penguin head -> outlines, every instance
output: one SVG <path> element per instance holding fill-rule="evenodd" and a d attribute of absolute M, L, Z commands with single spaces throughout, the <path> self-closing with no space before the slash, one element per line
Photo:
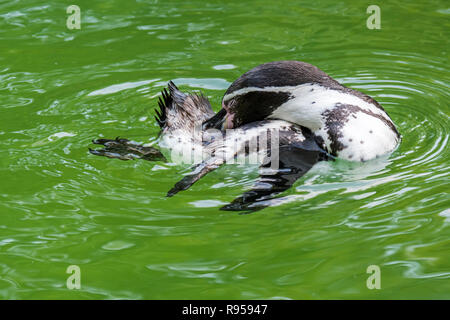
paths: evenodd
<path fill-rule="evenodd" d="M 331 83 L 336 82 L 324 72 L 312 65 L 304 62 L 296 61 L 278 61 L 263 64 L 256 67 L 245 73 L 235 81 L 231 85 L 227 90 L 222 101 L 222 109 L 213 117 L 205 122 L 203 126 L 204 129 L 212 128 L 223 129 L 235 128 L 245 124 L 266 119 L 277 109 L 289 100 L 296 97 L 294 91 L 297 86 L 307 83 Z M 287 113 L 281 120 L 289 121 L 289 116 Z"/>

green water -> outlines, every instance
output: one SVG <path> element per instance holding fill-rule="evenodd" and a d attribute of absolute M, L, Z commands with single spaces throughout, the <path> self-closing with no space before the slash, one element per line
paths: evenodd
<path fill-rule="evenodd" d="M 368 1 L 103 1 L 0 1 L 0 8 L 0 299 L 117 299 L 361 299 L 450 298 L 450 220 L 448 179 L 450 10 L 448 1 L 380 2 L 381 30 L 369 30 L 366 26 Z M 278 205 L 247 216 L 217 209 L 250 187 L 257 175 L 256 167 L 227 166 L 214 171 L 187 191 L 168 199 L 165 195 L 187 167 L 143 161 L 118 161 L 88 154 L 91 138 L 122 136 L 141 142 L 156 141 L 158 128 L 152 114 L 160 91 L 172 79 L 184 90 L 203 90 L 217 111 L 227 86 L 244 72 L 263 62 L 288 59 L 311 62 L 344 84 L 373 96 L 386 108 L 402 135 L 402 145 L 389 157 L 361 164 L 351 164 L 343 161 L 320 163 L 283 195 Z M 81 9 L 81 30 L 67 30 L 67 5 L 76 3 Z M 66 288 L 68 265 L 78 265 L 81 270 L 81 290 Z M 366 288 L 368 265 L 381 267 L 381 290 Z"/>

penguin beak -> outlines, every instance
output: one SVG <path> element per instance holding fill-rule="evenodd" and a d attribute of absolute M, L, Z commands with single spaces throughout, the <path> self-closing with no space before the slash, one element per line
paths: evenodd
<path fill-rule="evenodd" d="M 225 129 L 223 124 L 226 124 L 227 112 L 225 109 L 221 109 L 219 112 L 209 119 L 204 122 L 203 121 L 202 130 L 204 131 L 212 128 L 216 129 L 221 130 Z"/>

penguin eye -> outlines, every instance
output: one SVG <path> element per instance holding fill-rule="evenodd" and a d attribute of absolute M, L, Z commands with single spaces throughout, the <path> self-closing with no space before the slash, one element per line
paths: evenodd
<path fill-rule="evenodd" d="M 232 108 L 234 99 L 229 99 L 231 100 L 223 101 L 222 104 L 222 108 L 226 110 L 228 113 Z"/>

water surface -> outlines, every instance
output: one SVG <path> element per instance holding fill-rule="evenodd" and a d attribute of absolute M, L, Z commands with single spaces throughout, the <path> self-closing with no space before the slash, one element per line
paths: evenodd
<path fill-rule="evenodd" d="M 449 7 L 447 1 L 381 2 L 381 30 L 366 29 L 366 1 L 299 1 L 74 1 L 81 9 L 81 30 L 67 30 L 65 2 L 28 0 L 0 2 L 0 299 L 143 299 L 361 299 L 450 298 L 450 215 L 448 189 L 449 129 Z M 347 86 L 363 91 L 378 100 L 392 117 L 402 135 L 402 143 L 391 156 L 358 165 L 343 161 L 320 163 L 283 195 L 277 205 L 247 216 L 218 210 L 251 186 L 258 173 L 255 167 L 226 166 L 208 175 L 189 190 L 169 199 L 164 196 L 187 168 L 158 162 L 110 160 L 88 154 L 91 138 L 121 136 L 141 142 L 156 142 L 158 127 L 152 115 L 160 92 L 170 79 L 184 90 L 203 90 L 217 111 L 224 91 L 235 78 L 260 63 L 290 59 L 311 62 Z M 81 290 L 66 289 L 67 266 L 78 265 L 81 269 Z M 366 285 L 368 265 L 378 265 L 381 270 L 381 290 L 369 290 Z"/>

